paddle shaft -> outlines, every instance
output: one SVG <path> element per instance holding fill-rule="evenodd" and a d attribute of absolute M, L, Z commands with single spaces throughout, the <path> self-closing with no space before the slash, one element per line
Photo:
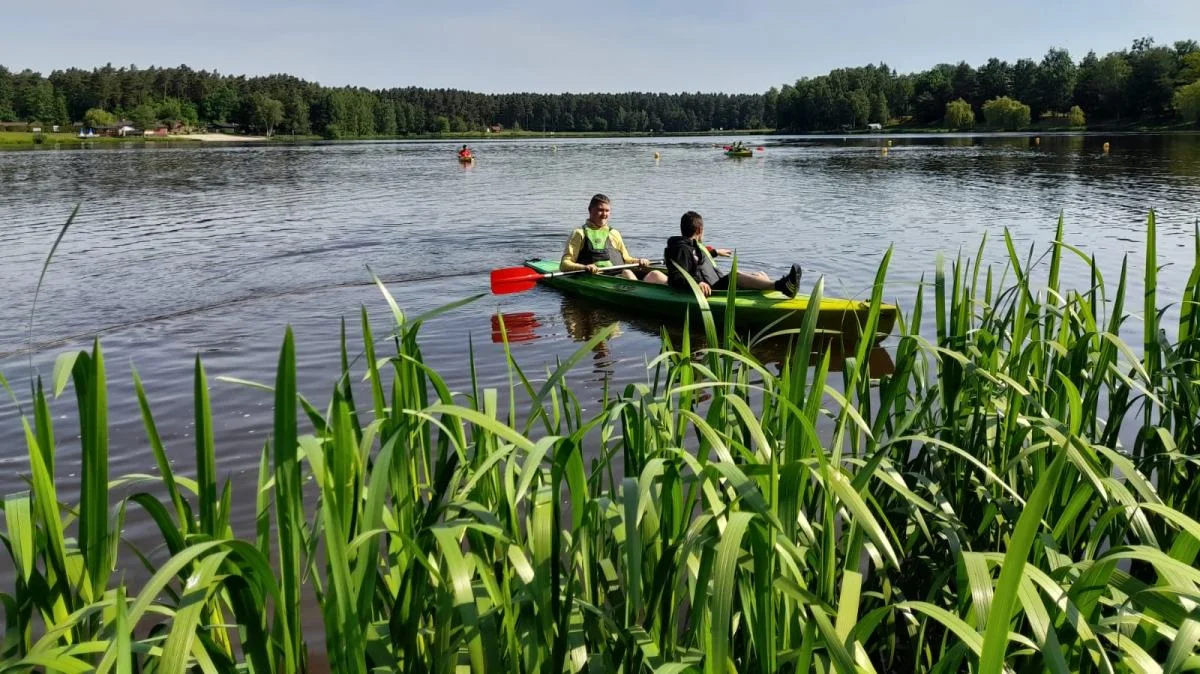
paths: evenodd
<path fill-rule="evenodd" d="M 588 269 L 584 269 L 563 271 L 552 272 L 540 274 L 540 278 L 545 279 L 558 277 L 566 275 L 584 273 L 588 273 Z M 599 273 L 604 273 L 610 271 L 615 271 L 640 267 L 640 263 L 634 263 L 630 264 L 618 265 L 611 266 L 599 267 Z"/>
<path fill-rule="evenodd" d="M 519 292 L 533 288 L 540 280 L 572 274 L 589 273 L 587 269 L 560 271 L 542 273 L 530 267 L 518 267 L 494 270 L 491 275 L 491 291 L 495 294 L 507 294 Z M 639 263 L 601 267 L 599 272 L 616 271 L 639 267 Z"/>

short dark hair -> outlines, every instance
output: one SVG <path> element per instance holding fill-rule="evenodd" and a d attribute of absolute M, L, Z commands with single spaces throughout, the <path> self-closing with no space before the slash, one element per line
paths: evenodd
<path fill-rule="evenodd" d="M 592 197 L 588 207 L 590 209 L 595 207 L 600 204 L 611 204 L 610 198 L 606 195 L 601 193 L 597 193 Z"/>
<path fill-rule="evenodd" d="M 698 213 L 694 211 L 688 211 L 683 214 L 680 223 L 680 228 L 681 234 L 685 237 L 692 237 L 698 230 L 702 230 L 704 225 L 702 216 Z"/>

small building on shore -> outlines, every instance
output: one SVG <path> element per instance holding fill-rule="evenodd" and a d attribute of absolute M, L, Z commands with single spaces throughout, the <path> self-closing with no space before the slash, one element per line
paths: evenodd
<path fill-rule="evenodd" d="M 95 127 L 94 132 L 96 136 L 117 137 L 123 137 L 142 134 L 134 127 L 132 122 L 128 120 L 120 120 L 115 124 Z"/>

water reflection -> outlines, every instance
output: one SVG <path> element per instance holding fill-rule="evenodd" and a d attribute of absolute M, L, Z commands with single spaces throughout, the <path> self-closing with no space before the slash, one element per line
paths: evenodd
<path fill-rule="evenodd" d="M 593 346 L 593 373 L 604 376 L 613 376 L 615 363 L 610 343 L 623 336 L 625 330 L 647 336 L 658 337 L 664 334 L 677 349 L 683 342 L 683 327 L 677 322 L 665 323 L 634 313 L 608 307 L 564 294 L 558 307 L 561 324 L 570 339 L 578 343 L 587 342 L 604 330 L 614 326 L 610 335 Z M 516 344 L 558 337 L 553 317 L 539 316 L 535 311 L 496 313 L 491 316 L 491 342 Z M 818 367 L 828 350 L 831 373 L 844 371 L 848 359 L 855 356 L 858 345 L 839 336 L 818 335 L 808 359 L 808 367 Z M 769 338 L 752 340 L 751 352 L 763 365 L 774 366 L 777 372 L 794 356 L 795 349 L 793 335 L 781 334 Z M 870 378 L 874 378 L 893 373 L 895 366 L 891 354 L 884 346 L 876 344 L 867 355 Z M 706 349 L 706 339 L 701 329 L 693 329 L 688 339 L 694 352 Z"/>
<path fill-rule="evenodd" d="M 818 367 L 828 350 L 830 359 L 829 372 L 841 372 L 845 370 L 848 360 L 856 356 L 858 343 L 845 340 L 840 336 L 819 336 L 814 341 L 807 363 L 809 367 Z M 750 350 L 760 362 L 780 368 L 794 356 L 795 349 L 794 340 L 787 336 L 779 336 L 755 342 Z M 877 379 L 881 376 L 892 374 L 896 368 L 891 353 L 883 345 L 877 344 L 867 353 L 869 378 Z"/>
<path fill-rule="evenodd" d="M 506 337 L 508 342 L 513 343 L 532 341 L 539 338 L 535 330 L 543 325 L 538 321 L 535 312 L 524 312 L 502 313 L 493 314 L 490 319 L 491 325 L 491 341 L 498 344 L 503 343 Z"/>
<path fill-rule="evenodd" d="M 510 345 L 547 338 L 552 340 L 559 336 L 555 325 L 561 324 L 570 340 L 579 343 L 588 342 L 604 329 L 615 326 L 607 338 L 599 341 L 593 346 L 593 373 L 603 378 L 614 376 L 616 363 L 609 343 L 622 336 L 622 322 L 629 323 L 635 330 L 651 335 L 657 335 L 656 328 L 652 322 L 620 315 L 609 310 L 569 297 L 564 297 L 560 305 L 559 322 L 548 316 L 539 318 L 537 313 L 529 311 L 498 313 L 491 316 L 491 339 L 493 343 L 503 343 L 506 337 Z"/>

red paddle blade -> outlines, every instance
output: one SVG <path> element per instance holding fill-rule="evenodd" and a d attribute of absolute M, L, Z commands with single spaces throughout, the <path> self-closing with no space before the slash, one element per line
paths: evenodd
<path fill-rule="evenodd" d="M 490 277 L 491 289 L 492 294 L 507 294 L 521 292 L 533 288 L 542 274 L 527 267 L 512 267 L 492 270 Z"/>
<path fill-rule="evenodd" d="M 491 282 L 494 284 L 498 282 L 509 282 L 521 280 L 536 280 L 540 278 L 542 274 L 532 268 L 521 266 L 523 267 L 515 267 L 496 269 L 492 270 L 490 274 Z"/>
<path fill-rule="evenodd" d="M 491 293 L 497 295 L 519 293 L 534 288 L 537 284 L 537 280 L 523 279 L 516 279 L 514 280 L 509 280 L 493 281 L 491 285 Z"/>

